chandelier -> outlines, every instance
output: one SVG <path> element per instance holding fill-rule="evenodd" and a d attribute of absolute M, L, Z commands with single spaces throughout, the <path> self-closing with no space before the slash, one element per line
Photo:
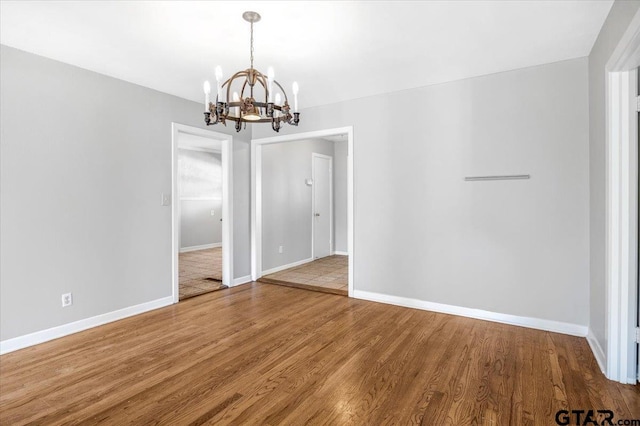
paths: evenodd
<path fill-rule="evenodd" d="M 241 131 L 243 123 L 257 123 L 270 123 L 274 131 L 279 132 L 283 122 L 297 127 L 299 122 L 298 101 L 298 85 L 295 81 L 292 86 L 292 92 L 294 96 L 293 113 L 291 109 L 286 92 L 274 78 L 273 68 L 269 66 L 267 76 L 254 68 L 253 61 L 253 23 L 260 21 L 261 17 L 257 12 L 248 11 L 243 13 L 243 19 L 250 23 L 251 30 L 250 55 L 250 68 L 233 74 L 229 79 L 223 82 L 223 76 L 221 67 L 217 66 L 215 71 L 217 92 L 215 103 L 210 102 L 211 84 L 206 80 L 204 84 L 205 102 L 205 122 L 207 126 L 221 123 L 225 125 L 227 121 L 233 121 L 237 132 Z M 280 90 L 274 91 L 274 86 Z"/>

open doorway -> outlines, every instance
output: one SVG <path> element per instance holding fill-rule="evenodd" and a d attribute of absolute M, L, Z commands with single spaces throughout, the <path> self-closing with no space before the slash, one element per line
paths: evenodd
<path fill-rule="evenodd" d="M 221 143 L 216 140 L 181 132 L 178 141 L 178 180 L 180 211 L 179 288 L 179 301 L 209 292 L 227 288 L 222 282 L 222 172 Z"/>
<path fill-rule="evenodd" d="M 353 287 L 352 205 L 352 128 L 343 128 L 256 140 L 252 144 L 253 221 L 252 232 L 252 278 L 259 281 L 342 295 L 351 295 Z"/>
<path fill-rule="evenodd" d="M 229 287 L 232 275 L 232 244 L 231 231 L 232 227 L 231 204 L 231 136 L 173 123 L 173 163 L 172 167 L 173 195 L 173 287 L 174 302 Z"/>

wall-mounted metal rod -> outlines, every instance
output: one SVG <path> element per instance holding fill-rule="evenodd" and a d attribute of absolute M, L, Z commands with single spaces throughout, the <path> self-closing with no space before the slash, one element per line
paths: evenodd
<path fill-rule="evenodd" d="M 526 174 L 527 175 L 506 175 L 484 176 L 473 176 L 464 178 L 465 181 L 480 181 L 503 180 L 513 180 L 530 179 L 530 175 Z"/>

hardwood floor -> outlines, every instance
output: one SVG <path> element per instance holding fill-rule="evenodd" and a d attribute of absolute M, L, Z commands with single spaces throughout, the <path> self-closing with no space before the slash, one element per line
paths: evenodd
<path fill-rule="evenodd" d="M 610 409 L 617 419 L 640 419 L 640 392 L 637 387 L 620 385 L 606 380 L 599 370 L 585 339 L 477 320 L 362 301 L 334 295 L 279 286 L 253 283 L 200 296 L 171 306 L 9 354 L 0 357 L 0 425 L 84 423 L 89 424 L 160 424 L 183 425 L 218 424 L 316 424 L 531 425 L 553 425 L 556 410 Z"/>

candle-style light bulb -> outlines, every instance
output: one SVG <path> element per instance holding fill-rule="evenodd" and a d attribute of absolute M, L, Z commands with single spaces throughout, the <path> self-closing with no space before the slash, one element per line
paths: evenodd
<path fill-rule="evenodd" d="M 205 112 L 208 112 L 209 110 L 210 96 L 211 86 L 209 82 L 210 81 L 205 81 L 203 87 L 205 95 Z"/>
<path fill-rule="evenodd" d="M 273 67 L 268 67 L 267 78 L 268 76 L 268 102 L 272 102 L 273 97 L 272 92 L 274 77 L 275 73 Z"/>
<path fill-rule="evenodd" d="M 240 100 L 240 98 L 237 92 L 234 92 L 233 95 L 233 101 L 235 102 L 239 102 Z M 235 109 L 235 113 L 237 117 L 240 117 L 240 107 L 236 107 Z"/>
<path fill-rule="evenodd" d="M 292 91 L 294 95 L 294 112 L 298 112 L 298 97 L 299 87 L 297 82 L 293 82 L 292 87 Z"/>
<path fill-rule="evenodd" d="M 220 66 L 216 66 L 215 71 L 218 101 L 220 102 L 224 102 L 223 95 L 222 84 L 223 74 L 222 70 Z"/>
<path fill-rule="evenodd" d="M 281 105 L 281 97 L 280 93 L 277 93 L 275 96 L 275 105 Z M 280 116 L 280 112 L 279 110 L 275 110 L 276 117 L 278 117 Z"/>

